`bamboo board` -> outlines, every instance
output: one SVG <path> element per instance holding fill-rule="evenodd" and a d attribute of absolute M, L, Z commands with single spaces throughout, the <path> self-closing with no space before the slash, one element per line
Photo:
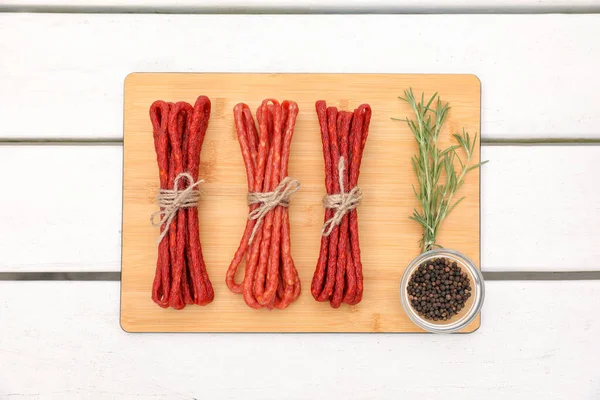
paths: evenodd
<path fill-rule="evenodd" d="M 427 97 L 438 91 L 443 102 L 450 102 L 451 109 L 440 137 L 443 144 L 450 144 L 450 134 L 464 129 L 473 134 L 480 134 L 480 81 L 473 75 L 331 74 L 244 74 L 136 73 L 126 77 L 124 95 L 124 148 L 121 325 L 127 332 L 422 332 L 404 314 L 399 297 L 399 283 L 404 269 L 419 252 L 420 227 L 408 218 L 417 204 L 411 186 L 416 181 L 410 160 L 416 149 L 415 140 L 405 122 L 392 121 L 390 117 L 413 117 L 408 105 L 396 97 L 411 86 L 417 95 L 424 91 Z M 242 236 L 247 216 L 245 171 L 233 120 L 233 107 L 240 102 L 246 102 L 254 113 L 261 100 L 269 97 L 296 101 L 300 108 L 291 150 L 289 175 L 301 181 L 303 187 L 292 199 L 290 207 L 292 254 L 302 282 L 302 292 L 298 300 L 285 310 L 255 310 L 247 307 L 241 295 L 230 293 L 225 284 L 225 273 Z M 151 289 L 155 270 L 158 230 L 150 226 L 149 217 L 156 210 L 155 197 L 158 187 L 158 171 L 148 110 L 154 100 L 194 102 L 198 95 L 207 95 L 212 101 L 212 113 L 201 156 L 200 176 L 208 182 L 202 185 L 203 197 L 199 206 L 200 234 L 207 268 L 215 290 L 215 301 L 206 307 L 191 305 L 182 310 L 162 309 L 151 300 Z M 321 226 L 323 221 L 324 169 L 320 133 L 314 105 L 320 98 L 342 109 L 352 110 L 363 102 L 371 105 L 373 113 L 359 181 L 364 197 L 358 211 L 365 288 L 362 302 L 355 306 L 342 305 L 337 311 L 327 303 L 316 302 L 310 293 L 310 285 L 319 251 Z M 480 265 L 480 178 L 478 169 L 471 171 L 457 196 L 467 196 L 447 219 L 439 235 L 439 244 L 462 252 Z M 479 316 L 463 332 L 472 332 L 480 326 Z M 479 162 L 479 142 L 473 162 Z"/>

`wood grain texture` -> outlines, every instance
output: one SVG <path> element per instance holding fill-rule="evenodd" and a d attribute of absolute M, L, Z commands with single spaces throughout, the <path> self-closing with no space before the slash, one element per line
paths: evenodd
<path fill-rule="evenodd" d="M 268 74 L 130 74 L 125 84 L 122 298 L 121 323 L 127 331 L 390 332 L 418 331 L 401 310 L 399 298 L 399 281 L 404 268 L 419 252 L 420 231 L 417 225 L 406 218 L 417 205 L 411 186 L 415 180 L 410 161 L 417 145 L 405 122 L 392 121 L 390 117 L 405 117 L 411 114 L 409 106 L 397 98 L 399 88 L 409 88 L 430 95 L 437 91 L 452 107 L 441 135 L 443 144 L 450 144 L 450 134 L 463 128 L 474 134 L 480 127 L 480 82 L 471 75 Z M 239 102 L 246 102 L 253 110 L 267 97 L 297 101 L 300 109 L 291 150 L 289 175 L 302 182 L 302 189 L 293 197 L 290 209 L 292 252 L 303 286 L 301 298 L 285 311 L 252 310 L 246 306 L 241 296 L 230 293 L 224 283 L 225 272 L 241 238 L 247 216 L 245 172 L 233 120 L 233 107 Z M 164 310 L 153 303 L 150 294 L 157 256 L 157 232 L 148 222 L 149 215 L 156 209 L 154 198 L 159 183 L 148 108 L 154 100 L 193 102 L 201 94 L 211 98 L 213 109 L 201 157 L 200 176 L 209 182 L 203 186 L 204 197 L 199 212 L 201 238 L 208 270 L 215 289 L 215 301 L 208 307 L 186 307 L 184 311 Z M 359 209 L 359 224 L 365 283 L 364 299 L 358 306 L 333 310 L 327 303 L 317 303 L 310 294 L 309 286 L 318 256 L 323 215 L 321 199 L 325 192 L 322 147 L 314 103 L 324 98 L 329 104 L 352 110 L 362 103 L 370 103 L 373 113 L 359 181 L 365 197 Z M 459 250 L 479 264 L 479 171 L 475 170 L 467 179 L 458 196 L 465 195 L 466 199 L 446 221 L 438 240 L 447 247 Z M 478 320 L 465 330 L 472 331 L 480 325 Z M 479 162 L 479 146 L 472 162 Z"/>
<path fill-rule="evenodd" d="M 119 284 L 115 282 L 0 282 L 0 398 L 37 398 L 60 400 L 67 398 L 112 399 L 244 399 L 249 400 L 282 399 L 298 400 L 328 398 L 339 400 L 353 399 L 396 398 L 399 392 L 405 400 L 438 398 L 467 400 L 596 399 L 600 397 L 600 376 L 598 372 L 600 320 L 597 316 L 597 305 L 600 301 L 600 281 L 566 282 L 487 282 L 482 327 L 472 335 L 366 334 L 141 334 L 126 334 L 119 327 Z"/>
<path fill-rule="evenodd" d="M 122 139 L 122 80 L 131 71 L 165 72 L 444 73 L 474 73 L 480 78 L 485 88 L 482 94 L 482 134 L 484 139 L 600 138 L 596 95 L 600 90 L 597 68 L 600 56 L 600 14 L 580 15 L 166 15 L 50 14 L 0 13 L 0 93 L 9 93 L 0 97 L 0 138 L 57 138 Z M 269 38 L 268 51 L 261 41 L 249 39 L 249 31 L 253 38 Z M 178 39 L 165 44 L 165 37 Z"/>

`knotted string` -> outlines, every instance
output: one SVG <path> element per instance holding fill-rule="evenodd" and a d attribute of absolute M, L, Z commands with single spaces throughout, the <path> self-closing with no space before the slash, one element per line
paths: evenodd
<path fill-rule="evenodd" d="M 345 164 L 344 157 L 339 157 L 338 168 L 340 193 L 325 196 L 322 201 L 324 208 L 335 209 L 334 216 L 325 222 L 321 232 L 323 236 L 329 236 L 335 227 L 340 224 L 345 214 L 356 208 L 360 204 L 362 197 L 361 189 L 357 186 L 347 193 L 345 192 L 344 183 Z"/>
<path fill-rule="evenodd" d="M 300 189 L 300 182 L 289 177 L 285 177 L 272 192 L 254 192 L 248 193 L 248 205 L 256 204 L 260 204 L 260 206 L 250 213 L 248 217 L 251 220 L 256 220 L 256 222 L 249 240 L 249 244 L 251 244 L 256 233 L 264 218 L 269 211 L 278 206 L 288 207 L 291 196 Z"/>
<path fill-rule="evenodd" d="M 200 192 L 194 189 L 201 184 L 205 182 L 204 180 L 193 181 L 193 176 L 189 173 L 185 172 L 180 174 L 175 178 L 173 189 L 160 189 L 157 198 L 157 203 L 162 209 L 151 214 L 150 220 L 153 227 L 159 227 L 165 223 L 165 227 L 156 242 L 160 243 L 169 230 L 172 221 L 180 208 L 186 208 L 197 207 L 200 197 Z M 181 179 L 185 179 L 191 184 L 185 190 L 179 190 L 179 184 Z M 156 218 L 161 218 L 157 222 Z"/>

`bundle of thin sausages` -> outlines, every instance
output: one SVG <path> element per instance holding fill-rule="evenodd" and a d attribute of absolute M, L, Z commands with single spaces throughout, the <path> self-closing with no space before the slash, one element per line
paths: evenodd
<path fill-rule="evenodd" d="M 291 255 L 290 228 L 287 204 L 289 195 L 299 187 L 287 177 L 291 143 L 298 110 L 297 103 L 290 101 L 279 102 L 272 99 L 265 99 L 257 110 L 258 131 L 249 108 L 246 104 L 241 103 L 235 106 L 234 115 L 238 138 L 246 170 L 249 196 L 249 216 L 241 242 L 227 271 L 226 284 L 233 293 L 242 293 L 247 305 L 253 308 L 284 309 L 297 299 L 301 290 L 300 280 Z M 235 275 L 244 257 L 246 261 L 243 282 L 235 283 Z"/>
<path fill-rule="evenodd" d="M 213 301 L 214 291 L 206 269 L 201 247 L 199 233 L 198 211 L 191 197 L 199 197 L 197 190 L 201 150 L 210 117 L 211 103 L 207 96 L 200 96 L 193 107 L 187 102 L 170 103 L 158 100 L 150 106 L 150 118 L 152 123 L 155 148 L 159 171 L 160 187 L 159 200 L 161 221 L 156 271 L 152 291 L 152 300 L 163 308 L 172 307 L 180 310 L 187 304 L 205 305 Z M 161 203 L 161 199 L 169 205 Z M 178 201 L 184 202 L 178 205 Z"/>
<path fill-rule="evenodd" d="M 317 101 L 316 110 L 320 126 L 325 166 L 325 185 L 328 196 L 338 198 L 336 207 L 326 208 L 319 256 L 311 287 L 311 293 L 317 301 L 330 301 L 332 308 L 338 308 L 342 302 L 352 305 L 358 304 L 362 299 L 363 291 L 363 278 L 358 231 L 358 219 L 356 206 L 360 201 L 360 191 L 357 186 L 363 152 L 366 143 L 371 115 L 371 107 L 365 103 L 352 112 L 339 111 L 334 107 L 327 107 L 325 101 Z"/>

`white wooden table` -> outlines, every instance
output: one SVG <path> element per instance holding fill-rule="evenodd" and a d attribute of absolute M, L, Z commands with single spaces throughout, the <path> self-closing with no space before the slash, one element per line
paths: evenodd
<path fill-rule="evenodd" d="M 600 192 L 597 187 L 600 155 L 600 0 L 462 0 L 453 5 L 444 0 L 401 1 L 331 0 L 223 0 L 197 1 L 135 0 L 126 3 L 115 0 L 1 0 L 0 12 L 0 168 L 4 188 L 0 206 L 0 399 L 26 398 L 313 399 L 434 398 L 463 399 L 600 399 Z M 482 82 L 482 120 L 483 158 L 492 160 L 482 171 L 482 267 L 488 280 L 481 330 L 471 335 L 315 334 L 127 334 L 119 328 L 119 292 L 122 154 L 122 97 L 124 76 L 134 71 L 477 73 Z M 274 50 L 259 49 L 257 38 L 269 36 Z M 313 13 L 309 15 L 246 15 L 242 12 Z M 355 12 L 387 12 L 391 15 L 359 15 Z M 348 13 L 344 15 L 316 15 L 335 11 Z M 335 37 L 344 38 L 331 47 L 327 44 Z M 351 48 L 358 52 L 355 58 L 346 57 Z"/>

